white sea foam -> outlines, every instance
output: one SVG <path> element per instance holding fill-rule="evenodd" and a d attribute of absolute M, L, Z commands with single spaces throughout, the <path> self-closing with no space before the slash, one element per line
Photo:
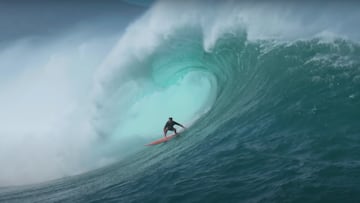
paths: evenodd
<path fill-rule="evenodd" d="M 0 175 L 0 185 L 32 183 L 74 174 L 111 162 L 119 156 L 140 146 L 149 139 L 160 136 L 163 123 L 168 116 L 173 116 L 176 120 L 190 124 L 211 106 L 212 92 L 216 91 L 216 86 L 211 76 L 194 71 L 187 74 L 165 87 L 159 86 L 151 81 L 150 64 L 144 64 L 163 42 L 173 35 L 181 28 L 198 27 L 203 31 L 203 50 L 210 52 L 218 39 L 225 33 L 233 33 L 245 29 L 249 40 L 270 39 L 285 40 L 304 39 L 314 37 L 332 38 L 336 36 L 346 37 L 352 40 L 359 40 L 359 29 L 357 25 L 360 18 L 356 6 L 336 3 L 322 4 L 272 3 L 257 3 L 229 1 L 158 1 L 144 15 L 129 26 L 120 38 L 106 40 L 101 34 L 95 39 L 88 39 L 80 34 L 74 39 L 71 34 L 47 41 L 41 44 L 34 41 L 22 41 L 0 48 L 0 70 L 5 77 L 0 76 L 0 127 L 1 138 L 0 147 L 0 161 L 2 168 Z"/>

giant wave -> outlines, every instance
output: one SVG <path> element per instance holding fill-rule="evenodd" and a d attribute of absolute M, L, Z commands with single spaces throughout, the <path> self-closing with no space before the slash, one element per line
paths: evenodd
<path fill-rule="evenodd" d="M 159 2 L 130 27 L 97 70 L 91 104 L 91 119 L 92 129 L 98 137 L 96 157 L 116 157 L 122 155 L 122 160 L 106 167 L 76 176 L 22 188 L 2 189 L 0 201 L 66 201 L 101 202 L 105 201 L 142 202 L 187 202 L 288 201 L 296 202 L 311 201 L 336 201 L 349 202 L 360 199 L 357 186 L 360 180 L 356 174 L 358 168 L 360 83 L 360 48 L 353 30 L 345 29 L 353 21 L 337 22 L 333 11 L 337 11 L 337 4 L 330 4 L 321 15 L 331 18 L 331 23 L 314 15 L 310 20 L 306 14 L 310 7 L 293 4 L 275 5 L 226 2 L 210 6 L 199 3 L 179 3 Z M 145 148 L 141 145 L 161 135 L 161 128 L 164 121 L 170 115 L 191 127 L 179 138 L 158 147 Z M 275 13 L 281 8 L 289 11 L 284 14 Z M 357 16 L 350 7 L 347 16 Z M 312 24 L 307 28 L 301 27 L 304 23 Z M 186 13 L 178 13 L 179 8 Z"/>

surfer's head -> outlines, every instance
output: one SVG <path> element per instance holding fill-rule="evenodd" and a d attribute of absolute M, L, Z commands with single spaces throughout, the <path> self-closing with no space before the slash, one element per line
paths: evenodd
<path fill-rule="evenodd" d="M 171 117 L 169 117 L 169 120 L 172 121 L 174 119 Z"/>

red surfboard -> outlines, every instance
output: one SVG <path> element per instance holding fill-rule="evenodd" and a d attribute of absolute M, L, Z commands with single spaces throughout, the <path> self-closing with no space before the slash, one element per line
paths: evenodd
<path fill-rule="evenodd" d="M 178 134 L 179 136 L 179 133 L 177 134 L 174 133 L 174 134 L 161 138 L 162 139 L 157 140 L 145 145 L 146 146 L 150 146 L 155 145 L 168 141 L 173 138 L 177 136 Z"/>

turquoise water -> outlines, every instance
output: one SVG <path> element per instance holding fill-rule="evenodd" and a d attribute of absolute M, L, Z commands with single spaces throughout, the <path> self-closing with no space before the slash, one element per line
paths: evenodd
<path fill-rule="evenodd" d="M 30 147 L 25 152 L 34 150 L 39 153 L 29 153 L 29 163 L 33 157 L 38 164 L 29 164 L 34 180 L 46 180 L 46 173 L 42 178 L 41 168 L 55 170 L 47 164 L 54 163 L 62 167 L 58 173 L 65 171 L 67 177 L 35 184 L 0 188 L 0 202 L 360 202 L 360 107 L 360 46 L 358 42 L 358 12 L 356 7 L 347 7 L 334 4 L 301 6 L 289 3 L 285 13 L 283 4 L 271 5 L 240 4 L 225 2 L 215 4 L 191 2 L 181 4 L 163 2 L 155 4 L 141 17 L 124 31 L 110 53 L 103 51 L 95 71 L 87 69 L 88 63 L 75 65 L 84 68 L 76 71 L 72 78 L 80 83 L 84 77 L 88 79 L 82 86 L 91 86 L 92 90 L 77 88 L 86 96 L 78 95 L 81 106 L 66 122 L 70 123 L 70 129 L 57 129 L 62 139 L 35 140 L 33 146 L 38 147 L 37 142 L 50 147 L 38 151 Z M 178 137 L 164 144 L 148 147 L 142 146 L 162 136 L 162 128 L 169 115 L 189 128 Z M 56 146 L 55 152 L 43 157 L 41 152 L 51 151 L 51 146 Z M 65 147 L 54 145 L 54 141 L 63 140 Z M 82 167 L 72 167 L 74 162 Z M 29 169 L 24 168 L 25 175 Z"/>
<path fill-rule="evenodd" d="M 168 88 L 173 83 L 193 74 L 206 82 L 209 110 L 177 139 L 155 147 L 145 147 L 115 164 L 77 176 L 35 185 L 0 189 L 0 202 L 213 202 L 360 202 L 360 196 L 360 133 L 360 46 L 355 42 L 339 38 L 327 42 L 317 38 L 279 42 L 272 40 L 248 40 L 245 32 L 240 31 L 236 33 L 221 35 L 211 51 L 205 51 L 202 45 L 203 38 L 198 29 L 188 29 L 184 32 L 180 30 L 162 43 L 143 63 L 147 66 L 151 66 L 151 70 L 143 77 L 148 77 L 156 87 Z"/>

